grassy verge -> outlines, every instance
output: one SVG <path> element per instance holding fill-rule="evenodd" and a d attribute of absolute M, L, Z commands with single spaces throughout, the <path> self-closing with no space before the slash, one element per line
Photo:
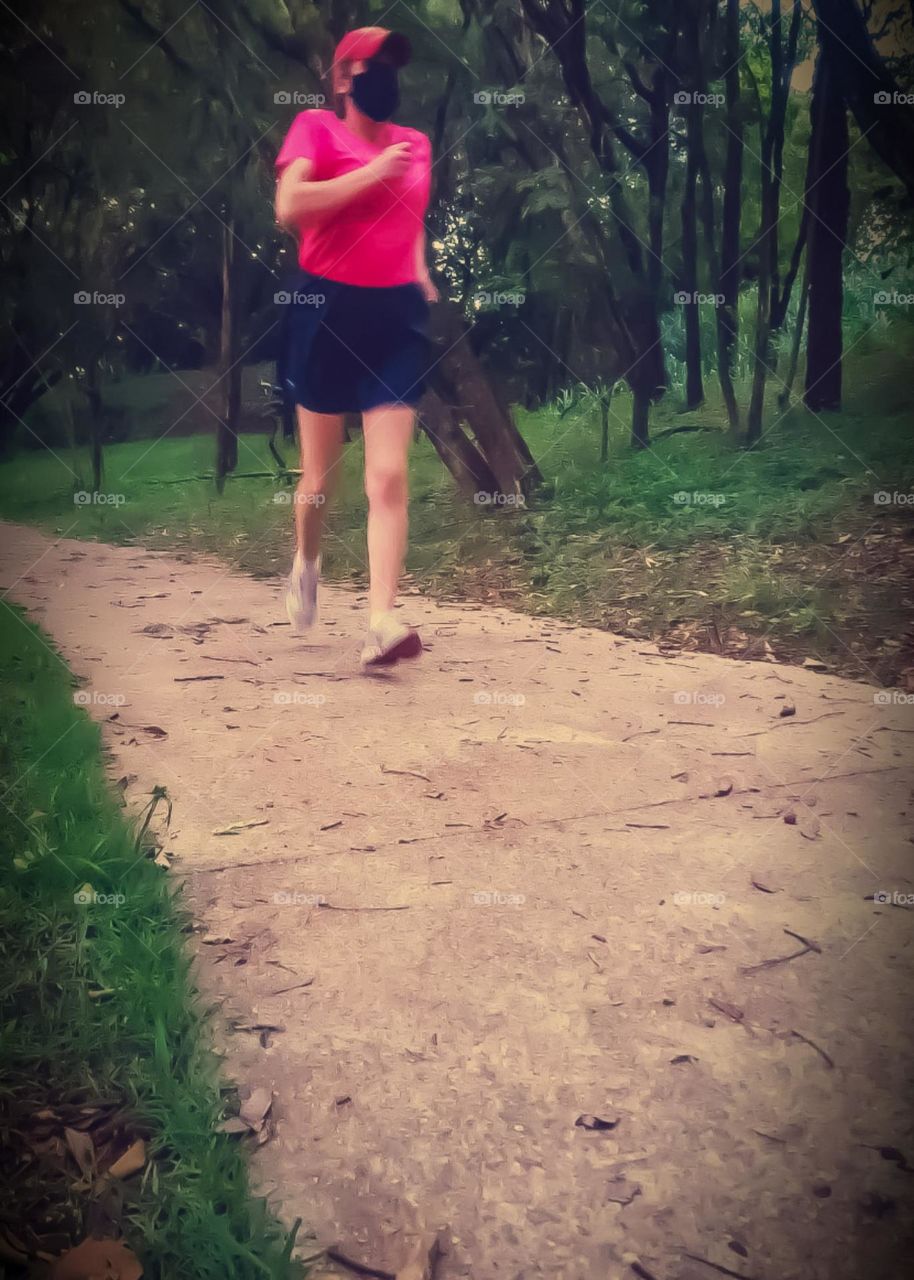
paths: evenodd
<path fill-rule="evenodd" d="M 0 1258 L 9 1259 L 6 1275 L 45 1275 L 37 1258 L 58 1255 L 90 1234 L 122 1238 L 141 1260 L 145 1280 L 237 1280 L 257 1277 L 290 1280 L 303 1272 L 288 1260 L 292 1242 L 249 1191 L 243 1153 L 234 1140 L 216 1131 L 230 1104 L 220 1084 L 184 943 L 185 916 L 164 873 L 137 849 L 137 839 L 105 784 L 98 728 L 74 702 L 73 678 L 41 633 L 6 605 L 0 605 L 0 860 L 0 999 L 2 1003 L 0 1118 L 4 1141 L 0 1165 Z M 111 1164 L 139 1139 L 145 1143 L 146 1164 L 126 1179 L 104 1176 Z M 30 1270 L 11 1261 L 22 1246 L 31 1256 Z"/>
<path fill-rule="evenodd" d="M 914 435 L 901 350 L 859 345 L 848 358 L 846 412 L 819 416 L 796 408 L 782 415 L 771 396 L 763 444 L 751 453 L 734 446 L 724 429 L 724 415 L 709 378 L 707 405 L 689 414 L 677 413 L 673 395 L 653 415 L 654 444 L 646 453 L 633 454 L 628 446 L 629 403 L 624 391 L 613 399 L 608 463 L 599 461 L 600 411 L 592 399 L 518 415 L 519 425 L 545 475 L 543 491 L 523 510 L 488 510 L 459 499 L 431 444 L 423 437 L 413 449 L 410 568 L 419 589 L 445 597 L 503 603 L 681 647 L 798 661 L 815 653 L 842 672 L 892 684 L 914 660 L 908 638 L 914 503 L 876 497 L 914 492 Z M 214 441 L 208 436 L 111 445 L 107 450 L 105 489 L 116 501 L 76 503 L 80 465 L 70 454 L 22 453 L 0 468 L 0 514 L 44 525 L 62 534 L 214 553 L 254 574 L 285 572 L 292 529 L 287 487 L 271 479 L 232 478 L 220 499 L 209 482 L 190 478 L 211 471 Z M 325 575 L 361 583 L 366 575 L 361 444 L 347 447 L 325 546 Z M 263 436 L 243 436 L 238 471 L 274 471 Z M 663 431 L 686 427 L 690 431 L 662 437 Z"/>

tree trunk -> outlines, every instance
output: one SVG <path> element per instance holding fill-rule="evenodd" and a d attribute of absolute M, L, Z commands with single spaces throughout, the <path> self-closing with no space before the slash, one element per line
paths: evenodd
<path fill-rule="evenodd" d="M 697 171 L 695 129 L 701 126 L 696 118 L 701 106 L 692 101 L 688 106 L 687 125 L 688 153 L 683 197 L 681 206 L 682 228 L 682 250 L 683 266 L 679 298 L 684 310 L 686 379 L 685 388 L 685 407 L 689 410 L 699 407 L 704 398 L 701 361 L 700 313 L 698 302 L 698 255 L 696 201 Z"/>
<path fill-rule="evenodd" d="M 433 366 L 429 381 L 431 387 L 451 409 L 455 421 L 464 420 L 476 441 L 480 452 L 496 483 L 492 492 L 527 496 L 541 483 L 542 477 L 526 443 L 517 428 L 510 410 L 502 401 L 468 341 L 468 328 L 458 306 L 442 301 L 433 310 L 432 337 L 445 354 Z"/>
<path fill-rule="evenodd" d="M 747 420 L 747 444 L 751 447 L 761 439 L 765 391 L 769 362 L 772 307 L 777 278 L 777 232 L 780 184 L 779 170 L 783 139 L 789 76 L 793 58 L 788 51 L 786 75 L 781 33 L 782 23 L 780 0 L 772 0 L 769 33 L 769 51 L 771 71 L 771 97 L 768 120 L 763 137 L 760 170 L 761 223 L 758 238 L 758 288 L 752 389 Z M 796 23 L 792 23 L 789 47 L 795 48 L 795 33 Z"/>
<path fill-rule="evenodd" d="M 453 409 L 434 391 L 429 390 L 422 400 L 418 414 L 419 425 L 428 436 L 445 466 L 453 477 L 460 492 L 467 496 L 477 493 L 491 494 L 498 491 L 498 483 L 482 454 L 456 422 Z"/>
<path fill-rule="evenodd" d="M 535 0 L 522 0 L 522 8 L 530 24 L 546 41 L 558 61 L 570 103 L 578 113 L 594 158 L 609 181 L 606 197 L 619 244 L 625 256 L 632 283 L 627 291 L 633 300 L 624 306 L 621 320 L 624 342 L 635 349 L 623 376 L 633 393 L 632 441 L 637 448 L 647 445 L 649 405 L 662 396 L 667 383 L 661 339 L 658 299 L 652 295 L 650 269 L 646 267 L 642 244 L 637 234 L 622 173 L 617 162 L 612 134 L 623 128 L 593 84 L 587 52 L 586 0 L 548 0 L 544 5 Z"/>
<path fill-rule="evenodd" d="M 798 365 L 804 326 L 806 318 L 808 298 L 808 259 L 804 266 L 796 323 L 792 340 L 787 375 L 778 398 L 778 403 L 781 410 L 786 410 L 789 406 Z"/>
<path fill-rule="evenodd" d="M 884 65 L 871 40 L 865 19 L 855 0 L 812 0 L 818 20 L 818 35 L 821 50 L 827 58 L 834 78 L 868 143 L 905 184 L 909 197 L 914 198 L 914 108 L 898 90 L 896 82 Z M 812 294 L 810 300 L 810 325 L 812 321 Z"/>
<path fill-rule="evenodd" d="M 723 298 L 717 309 L 717 350 L 719 379 L 731 431 L 735 434 L 739 429 L 739 411 L 732 379 L 733 350 L 738 336 L 738 303 L 740 276 L 740 244 L 743 137 L 739 77 L 740 47 L 739 26 L 740 0 L 727 0 L 725 51 L 726 70 L 725 81 L 727 142 L 725 157 L 719 290 Z"/>
<path fill-rule="evenodd" d="M 87 363 L 85 391 L 89 418 L 90 452 L 92 471 L 92 491 L 96 493 L 100 491 L 103 480 L 103 405 L 99 382 L 98 360 L 93 356 Z"/>
<path fill-rule="evenodd" d="M 812 170 L 807 199 L 809 210 L 807 261 L 809 281 L 807 355 L 804 403 L 814 411 L 841 409 L 842 363 L 843 253 L 847 237 L 850 199 L 848 184 L 848 136 L 847 111 L 836 71 L 824 46 L 820 51 L 811 104 L 812 132 L 810 141 Z"/>
<path fill-rule="evenodd" d="M 632 447 L 638 449 L 648 448 L 649 443 L 649 421 L 651 398 L 644 389 L 633 389 L 631 440 Z"/>
<path fill-rule="evenodd" d="M 217 427 L 216 483 L 220 493 L 224 485 L 225 477 L 236 468 L 238 459 L 238 442 L 237 431 L 241 402 L 242 363 L 239 359 L 237 326 L 238 308 L 235 297 L 238 269 L 238 257 L 234 233 L 234 219 L 230 218 L 222 232 L 222 299 L 219 360 L 218 365 L 220 393 L 222 411 Z"/>

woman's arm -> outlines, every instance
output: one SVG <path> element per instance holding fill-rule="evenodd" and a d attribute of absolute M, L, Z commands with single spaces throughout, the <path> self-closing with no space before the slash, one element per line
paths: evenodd
<path fill-rule="evenodd" d="M 422 289 L 425 299 L 430 303 L 437 302 L 439 298 L 439 293 L 430 276 L 426 259 L 426 233 L 423 225 L 417 237 L 415 249 L 415 260 L 416 280 Z"/>
<path fill-rule="evenodd" d="M 310 176 L 314 169 L 314 161 L 303 157 L 296 158 L 287 165 L 277 183 L 275 203 L 276 220 L 279 225 L 290 230 L 312 217 L 323 215 L 349 203 L 374 185 L 388 181 L 401 175 L 409 164 L 409 143 L 403 142 L 387 148 L 367 164 L 339 177 L 320 181 L 311 181 Z"/>

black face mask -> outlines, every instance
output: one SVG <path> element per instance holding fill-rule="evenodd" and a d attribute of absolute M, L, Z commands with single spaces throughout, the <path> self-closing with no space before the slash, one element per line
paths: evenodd
<path fill-rule="evenodd" d="M 365 71 L 353 77 L 350 93 L 353 101 L 358 109 L 371 119 L 379 122 L 388 120 L 396 109 L 400 100 L 397 72 L 393 66 L 382 62 L 370 62 Z"/>

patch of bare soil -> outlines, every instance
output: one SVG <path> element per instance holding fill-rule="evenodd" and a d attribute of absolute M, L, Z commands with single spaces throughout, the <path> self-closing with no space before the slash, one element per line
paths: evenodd
<path fill-rule="evenodd" d="M 260 1182 L 289 1222 L 300 1216 L 339 1255 L 393 1277 L 441 1238 L 437 1278 L 708 1280 L 723 1275 L 753 1280 L 902 1280 L 912 1245 L 914 1136 L 908 1095 L 914 1059 L 909 1010 L 912 969 L 912 705 L 900 694 L 808 669 L 687 652 L 494 607 L 404 598 L 403 616 L 421 627 L 428 649 L 419 663 L 372 680 L 356 673 L 366 602 L 346 588 L 325 588 L 320 626 L 305 641 L 288 632 L 277 581 L 255 581 L 218 565 L 130 548 L 50 540 L 32 528 L 5 528 L 0 581 L 52 635 L 90 697 L 132 812 L 165 787 L 173 808 L 158 807 L 162 873 L 185 883 L 193 906 L 200 986 L 221 1009 L 220 1039 L 253 1121 L 241 1134 Z"/>

